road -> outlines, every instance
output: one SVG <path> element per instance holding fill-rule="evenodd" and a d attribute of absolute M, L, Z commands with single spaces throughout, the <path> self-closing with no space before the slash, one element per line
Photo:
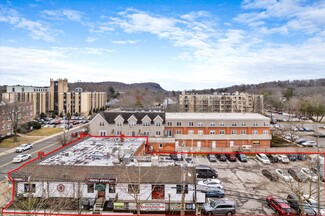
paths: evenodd
<path fill-rule="evenodd" d="M 57 134 L 46 139 L 41 142 L 36 142 L 33 147 L 33 148 L 22 153 L 17 153 L 15 152 L 0 156 L 0 181 L 4 180 L 7 175 L 8 172 L 22 165 L 22 163 L 12 163 L 12 159 L 18 155 L 19 154 L 32 154 L 32 158 L 36 158 L 38 156 L 38 152 L 42 150 L 45 154 L 51 151 L 60 147 L 61 147 L 61 143 L 58 142 L 58 137 L 63 134 L 61 133 Z M 68 137 L 71 136 L 71 133 L 80 130 L 84 125 L 78 127 L 70 129 L 69 131 L 66 131 Z"/>

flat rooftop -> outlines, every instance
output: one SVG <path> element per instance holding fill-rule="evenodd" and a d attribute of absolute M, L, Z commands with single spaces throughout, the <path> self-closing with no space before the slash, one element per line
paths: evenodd
<path fill-rule="evenodd" d="M 120 141 L 120 138 L 116 137 L 112 138 L 104 138 L 92 137 L 82 141 L 66 149 L 65 150 L 47 158 L 38 165 L 60 165 L 101 166 L 112 166 L 119 163 L 121 159 L 122 160 L 130 160 L 141 145 L 145 144 L 146 140 L 145 138 L 124 138 L 123 142 Z"/>
<path fill-rule="evenodd" d="M 177 119 L 188 120 L 194 119 L 201 120 L 259 120 L 270 121 L 270 118 L 269 118 L 257 113 L 198 113 L 194 112 L 168 113 L 167 111 L 166 116 L 166 121 L 171 120 L 179 120 Z"/>

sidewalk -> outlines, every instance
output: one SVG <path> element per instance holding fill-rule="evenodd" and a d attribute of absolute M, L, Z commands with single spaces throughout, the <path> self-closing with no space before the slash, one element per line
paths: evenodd
<path fill-rule="evenodd" d="M 58 136 L 64 133 L 63 130 L 62 132 L 55 134 L 54 134 L 50 136 L 44 136 L 46 137 L 40 136 L 38 137 L 44 137 L 42 139 L 32 142 L 30 142 L 34 145 L 43 141 L 47 139 L 52 138 L 56 136 Z M 6 155 L 11 153 L 15 152 L 15 148 L 10 148 L 12 149 L 9 149 L 5 151 L 0 153 L 0 156 Z M 85 124 L 84 124 L 74 128 L 71 128 L 68 132 L 66 129 L 66 133 L 69 132 L 73 131 L 77 129 L 81 129 L 80 128 L 85 126 L 89 123 Z"/>

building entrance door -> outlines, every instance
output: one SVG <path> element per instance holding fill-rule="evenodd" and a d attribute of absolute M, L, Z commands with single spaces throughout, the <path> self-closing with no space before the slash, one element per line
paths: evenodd
<path fill-rule="evenodd" d="M 105 197 L 106 185 L 104 184 L 99 184 L 101 183 L 97 184 L 96 183 L 95 190 L 99 191 L 98 192 L 98 197 Z"/>

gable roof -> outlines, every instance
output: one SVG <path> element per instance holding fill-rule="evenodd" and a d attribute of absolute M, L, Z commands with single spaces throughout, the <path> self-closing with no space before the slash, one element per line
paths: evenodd
<path fill-rule="evenodd" d="M 147 115 L 151 120 L 151 123 L 155 123 L 153 121 L 158 115 L 163 121 L 163 125 L 165 122 L 165 112 L 151 112 L 147 111 L 143 112 L 139 111 L 128 111 L 124 112 L 123 111 L 119 112 L 100 112 L 100 116 L 101 114 L 109 124 L 115 124 L 115 120 L 117 116 L 121 115 L 124 120 L 125 125 L 126 124 L 129 122 L 127 121 L 133 114 L 137 120 L 137 124 L 141 124 L 142 123 L 142 119 Z"/>

